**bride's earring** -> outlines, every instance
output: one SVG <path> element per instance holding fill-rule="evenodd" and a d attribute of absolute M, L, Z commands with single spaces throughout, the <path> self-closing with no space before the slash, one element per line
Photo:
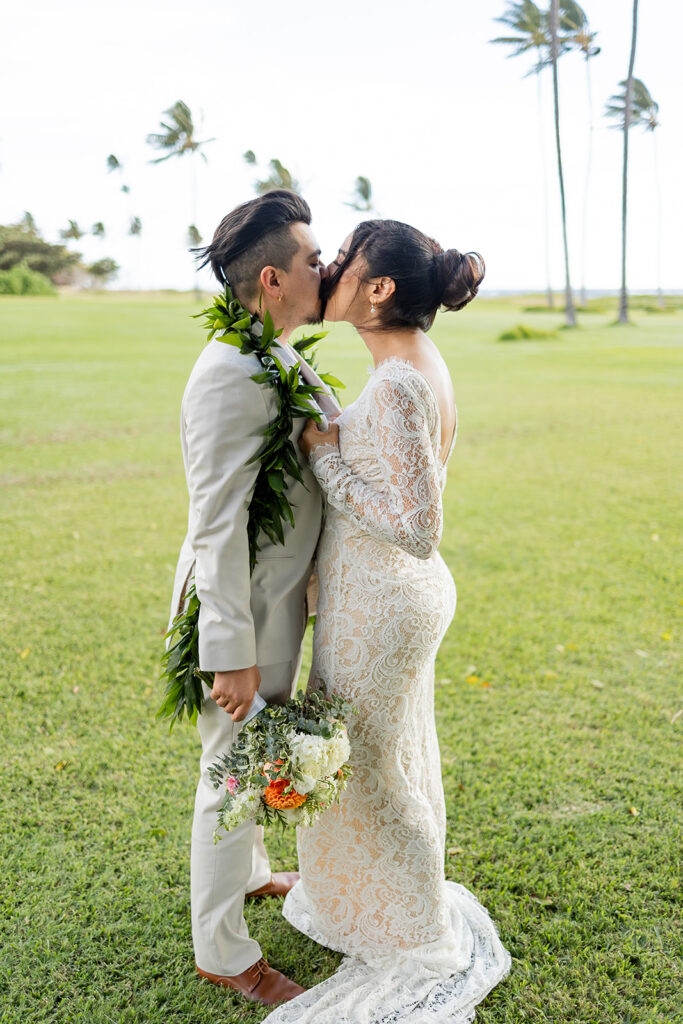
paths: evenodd
<path fill-rule="evenodd" d="M 370 310 L 373 315 L 376 311 L 376 308 L 374 304 L 371 303 Z"/>

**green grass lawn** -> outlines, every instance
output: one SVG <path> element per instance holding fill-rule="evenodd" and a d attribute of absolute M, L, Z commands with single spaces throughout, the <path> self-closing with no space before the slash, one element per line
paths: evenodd
<path fill-rule="evenodd" d="M 459 606 L 437 664 L 437 710 L 448 812 L 447 876 L 470 887 L 489 908 L 513 957 L 512 976 L 487 999 L 477 1015 L 481 1024 L 672 1024 L 683 1021 L 680 862 L 682 824 L 680 634 L 680 462 L 675 461 L 683 315 L 635 312 L 635 327 L 611 327 L 612 311 L 583 314 L 582 329 L 547 341 L 496 342 L 498 333 L 521 322 L 543 329 L 560 326 L 560 314 L 527 311 L 506 301 L 484 301 L 439 321 L 433 331 L 453 374 L 459 409 L 459 440 L 449 468 L 443 552 L 458 585 Z M 230 1024 L 261 1020 L 267 1012 L 195 978 L 189 919 L 189 839 L 199 746 L 191 727 L 168 730 L 153 719 L 160 697 L 157 678 L 175 561 L 185 528 L 187 505 L 178 436 L 179 404 L 187 375 L 205 340 L 187 297 L 122 298 L 0 299 L 0 473 L 3 599 L 0 611 L 2 730 L 0 965 L 0 1023 Z M 280 917 L 278 900 L 247 907 L 248 925 L 272 963 L 308 986 L 333 972 L 339 958 L 294 932 Z M 369 358 L 349 330 L 336 328 L 321 349 L 320 362 L 347 381 L 349 399 L 363 387 Z M 294 867 L 293 835 L 269 837 L 274 868 Z"/>

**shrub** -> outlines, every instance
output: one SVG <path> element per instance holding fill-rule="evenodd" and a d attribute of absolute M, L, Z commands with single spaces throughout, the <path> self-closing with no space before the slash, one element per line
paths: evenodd
<path fill-rule="evenodd" d="M 499 341 L 533 340 L 540 339 L 553 339 L 557 338 L 557 331 L 553 330 L 546 330 L 530 327 L 524 324 L 520 324 L 515 327 L 502 333 L 498 337 Z"/>
<path fill-rule="evenodd" d="M 68 251 L 63 245 L 53 245 L 45 241 L 39 233 L 31 216 L 26 214 L 22 222 L 12 225 L 0 225 L 0 270 L 10 270 L 14 267 L 23 264 L 43 274 L 55 282 L 60 279 L 67 284 L 75 266 L 80 262 L 80 254 Z"/>
<path fill-rule="evenodd" d="M 103 283 L 116 276 L 120 268 L 117 262 L 109 257 L 104 257 L 86 267 L 87 273 L 97 280 Z"/>
<path fill-rule="evenodd" d="M 30 268 L 24 264 L 18 264 L 7 270 L 0 270 L 0 295 L 57 295 L 56 289 L 50 280 L 43 274 Z"/>

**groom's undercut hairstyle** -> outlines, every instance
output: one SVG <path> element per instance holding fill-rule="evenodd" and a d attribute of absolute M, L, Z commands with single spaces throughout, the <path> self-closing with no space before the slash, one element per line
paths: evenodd
<path fill-rule="evenodd" d="M 218 226 L 209 245 L 197 250 L 200 268 L 210 264 L 216 277 L 221 284 L 227 283 L 242 303 L 250 301 L 257 297 L 261 272 L 265 265 L 288 271 L 291 263 L 300 246 L 291 231 L 291 226 L 298 222 L 311 225 L 311 209 L 302 197 L 290 190 L 277 189 L 242 204 L 225 216 Z"/>

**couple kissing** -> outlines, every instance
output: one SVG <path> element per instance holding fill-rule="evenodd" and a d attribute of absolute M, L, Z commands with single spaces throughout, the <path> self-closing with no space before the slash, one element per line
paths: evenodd
<path fill-rule="evenodd" d="M 250 567 L 248 525 L 264 432 L 278 414 L 272 391 L 252 378 L 262 369 L 257 358 L 213 337 L 195 362 L 182 399 L 181 442 L 189 496 L 188 530 L 178 560 L 172 606 L 175 615 L 192 573 L 199 599 L 199 669 L 214 676 L 197 722 L 202 748 L 191 844 L 192 933 L 197 971 L 210 982 L 272 1007 L 269 1024 L 351 1024 L 471 1022 L 475 1007 L 509 971 L 510 959 L 487 912 L 466 888 L 444 878 L 445 806 L 433 705 L 435 657 L 457 606 L 455 584 L 438 550 L 443 528 L 442 493 L 458 427 L 452 383 L 444 360 L 428 334 L 438 309 L 460 310 L 475 297 L 485 271 L 481 255 L 443 248 L 412 226 L 393 220 L 365 220 L 344 240 L 330 266 L 323 265 L 307 202 L 291 191 L 275 190 L 239 206 L 223 219 L 200 258 L 251 314 L 272 317 L 282 361 L 316 389 L 317 420 L 298 417 L 291 436 L 301 471 L 286 484 L 294 521 L 285 525 L 284 542 L 261 535 L 256 566 Z M 354 774 L 339 803 L 297 833 L 299 872 L 271 873 L 262 827 L 246 822 L 213 843 L 221 797 L 207 770 L 232 745 L 257 694 L 268 703 L 285 703 L 296 686 L 309 607 L 306 591 L 315 572 L 319 588 L 309 689 L 324 686 L 356 707 L 348 728 Z M 267 962 L 243 919 L 244 900 L 285 895 L 283 914 L 290 924 L 315 941 L 345 955 L 334 975 L 306 990 Z M 324 320 L 351 323 L 369 350 L 374 367 L 360 396 L 344 409 L 289 341 L 296 327 Z"/>

